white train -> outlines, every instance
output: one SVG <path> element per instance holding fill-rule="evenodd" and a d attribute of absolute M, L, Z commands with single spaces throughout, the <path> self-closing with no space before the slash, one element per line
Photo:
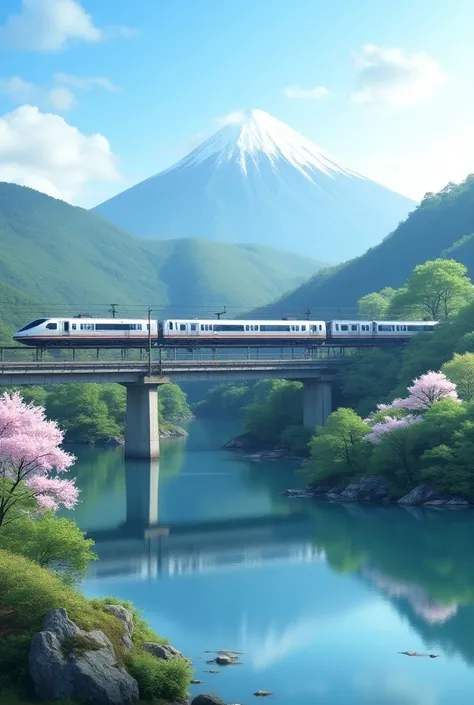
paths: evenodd
<path fill-rule="evenodd" d="M 296 346 L 312 346 L 325 344 L 350 345 L 358 346 L 372 343 L 405 341 L 417 333 L 432 331 L 437 321 L 381 321 L 333 320 L 328 322 L 311 320 L 211 320 L 183 319 L 151 320 L 143 319 L 98 318 L 79 316 L 71 317 L 38 318 L 26 325 L 14 334 L 14 340 L 35 347 L 67 346 L 80 347 L 137 347 L 151 345 L 161 345 L 191 347 L 239 346 L 257 345 L 264 347 L 277 347 L 291 342 Z"/>

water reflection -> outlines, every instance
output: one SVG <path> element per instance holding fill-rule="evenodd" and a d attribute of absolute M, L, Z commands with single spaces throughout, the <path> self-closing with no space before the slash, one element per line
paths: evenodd
<path fill-rule="evenodd" d="M 194 659 L 199 679 L 229 702 L 247 702 L 251 693 L 261 687 L 276 692 L 280 704 L 324 702 L 328 705 L 375 705 L 451 705 L 454 691 L 458 705 L 468 705 L 474 679 L 468 664 L 474 663 L 474 564 L 471 558 L 474 518 L 470 512 L 409 511 L 398 507 L 371 507 L 318 503 L 279 496 L 279 491 L 295 483 L 292 466 L 283 463 L 253 464 L 212 448 L 212 431 L 195 426 L 189 439 L 153 463 L 125 463 L 120 453 L 95 457 L 94 469 L 80 458 L 78 477 L 84 491 L 81 520 L 95 540 L 100 560 L 92 564 L 84 589 L 90 595 L 115 594 L 134 601 L 154 627 Z M 210 683 L 200 659 L 205 649 L 232 648 L 245 653 L 243 667 L 223 671 Z M 412 659 L 397 655 L 400 650 L 441 653 L 444 659 Z"/>

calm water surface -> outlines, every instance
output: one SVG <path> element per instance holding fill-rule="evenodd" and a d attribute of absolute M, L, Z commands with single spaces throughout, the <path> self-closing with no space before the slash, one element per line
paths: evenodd
<path fill-rule="evenodd" d="M 461 511 L 444 512 L 334 505 L 284 498 L 278 493 L 289 486 L 302 486 L 302 479 L 294 479 L 294 464 L 287 462 L 252 463 L 240 460 L 219 448 L 237 429 L 226 422 L 191 422 L 186 440 L 163 442 L 160 463 L 124 462 L 121 449 L 106 452 L 77 447 L 76 474 L 83 501 L 72 516 L 95 538 L 99 561 L 93 564 L 83 588 L 88 596 L 114 595 L 132 600 L 157 631 L 195 661 L 195 678 L 205 681 L 191 692 L 214 692 L 231 703 L 252 703 L 255 689 L 272 690 L 279 705 L 471 705 L 474 691 L 474 514 Z M 205 673 L 208 648 L 243 651 L 242 665 L 220 669 L 217 675 Z M 396 653 L 403 650 L 440 653 L 440 659 L 410 658 Z"/>

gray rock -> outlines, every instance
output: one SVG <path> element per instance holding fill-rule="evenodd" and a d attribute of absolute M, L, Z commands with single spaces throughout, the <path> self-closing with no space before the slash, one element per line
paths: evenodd
<path fill-rule="evenodd" d="M 103 632 L 99 630 L 87 632 L 80 629 L 68 618 L 65 609 L 58 609 L 48 614 L 43 623 L 42 631 L 34 635 L 30 645 L 29 660 L 29 672 L 34 684 L 36 695 L 42 700 L 68 699 L 89 701 L 98 705 L 131 705 L 139 699 L 138 684 L 125 669 L 118 665 L 112 644 Z M 75 650 L 73 641 L 82 642 L 82 648 Z"/>
<path fill-rule="evenodd" d="M 448 498 L 437 490 L 426 484 L 422 484 L 412 489 L 407 495 L 406 495 L 397 501 L 401 504 L 410 505 L 419 505 L 436 500 L 447 500 Z"/>
<path fill-rule="evenodd" d="M 230 665 L 236 663 L 236 659 L 226 655 L 218 655 L 215 660 L 216 664 L 221 665 Z"/>
<path fill-rule="evenodd" d="M 222 699 L 215 695 L 200 694 L 193 699 L 191 705 L 227 705 Z"/>
<path fill-rule="evenodd" d="M 465 499 L 460 497 L 452 497 L 451 499 L 446 502 L 446 506 L 455 508 L 456 507 L 464 508 L 468 508 L 471 506 L 469 502 Z"/>
<path fill-rule="evenodd" d="M 368 476 L 362 478 L 356 483 L 349 484 L 343 491 L 339 493 L 338 500 L 343 501 L 381 502 L 389 499 L 390 486 L 388 481 L 384 478 L 379 476 Z"/>
<path fill-rule="evenodd" d="M 111 447 L 118 447 L 124 445 L 124 438 L 112 436 L 106 437 L 100 437 L 96 438 L 95 443 L 97 446 L 113 448 Z"/>
<path fill-rule="evenodd" d="M 169 661 L 175 658 L 180 658 L 189 661 L 180 651 L 171 645 L 168 644 L 164 645 L 159 644 L 150 642 L 146 642 L 143 644 L 143 648 L 157 658 Z"/>
<path fill-rule="evenodd" d="M 104 610 L 118 618 L 123 623 L 124 629 L 124 633 L 122 639 L 123 645 L 126 650 L 130 650 L 133 645 L 133 640 L 134 627 L 133 618 L 131 612 L 122 606 L 118 605 L 109 604 L 104 606 Z"/>

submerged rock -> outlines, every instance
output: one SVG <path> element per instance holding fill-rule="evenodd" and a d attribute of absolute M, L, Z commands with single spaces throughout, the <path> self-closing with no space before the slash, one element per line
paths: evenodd
<path fill-rule="evenodd" d="M 90 701 L 99 705 L 131 705 L 139 699 L 139 691 L 137 681 L 118 663 L 111 642 L 101 630 L 84 631 L 68 618 L 66 610 L 57 608 L 47 615 L 42 626 L 42 631 L 35 634 L 31 642 L 29 657 L 29 672 L 34 684 L 36 695 L 42 700 L 68 699 Z"/>
<path fill-rule="evenodd" d="M 470 503 L 464 498 L 443 493 L 436 489 L 426 484 L 421 484 L 414 488 L 406 495 L 399 500 L 399 504 L 411 506 L 422 505 L 428 507 L 443 507 L 443 506 L 455 508 L 460 507 L 470 507 Z"/>
<path fill-rule="evenodd" d="M 200 694 L 192 700 L 191 705 L 227 705 L 222 699 L 215 695 Z"/>

